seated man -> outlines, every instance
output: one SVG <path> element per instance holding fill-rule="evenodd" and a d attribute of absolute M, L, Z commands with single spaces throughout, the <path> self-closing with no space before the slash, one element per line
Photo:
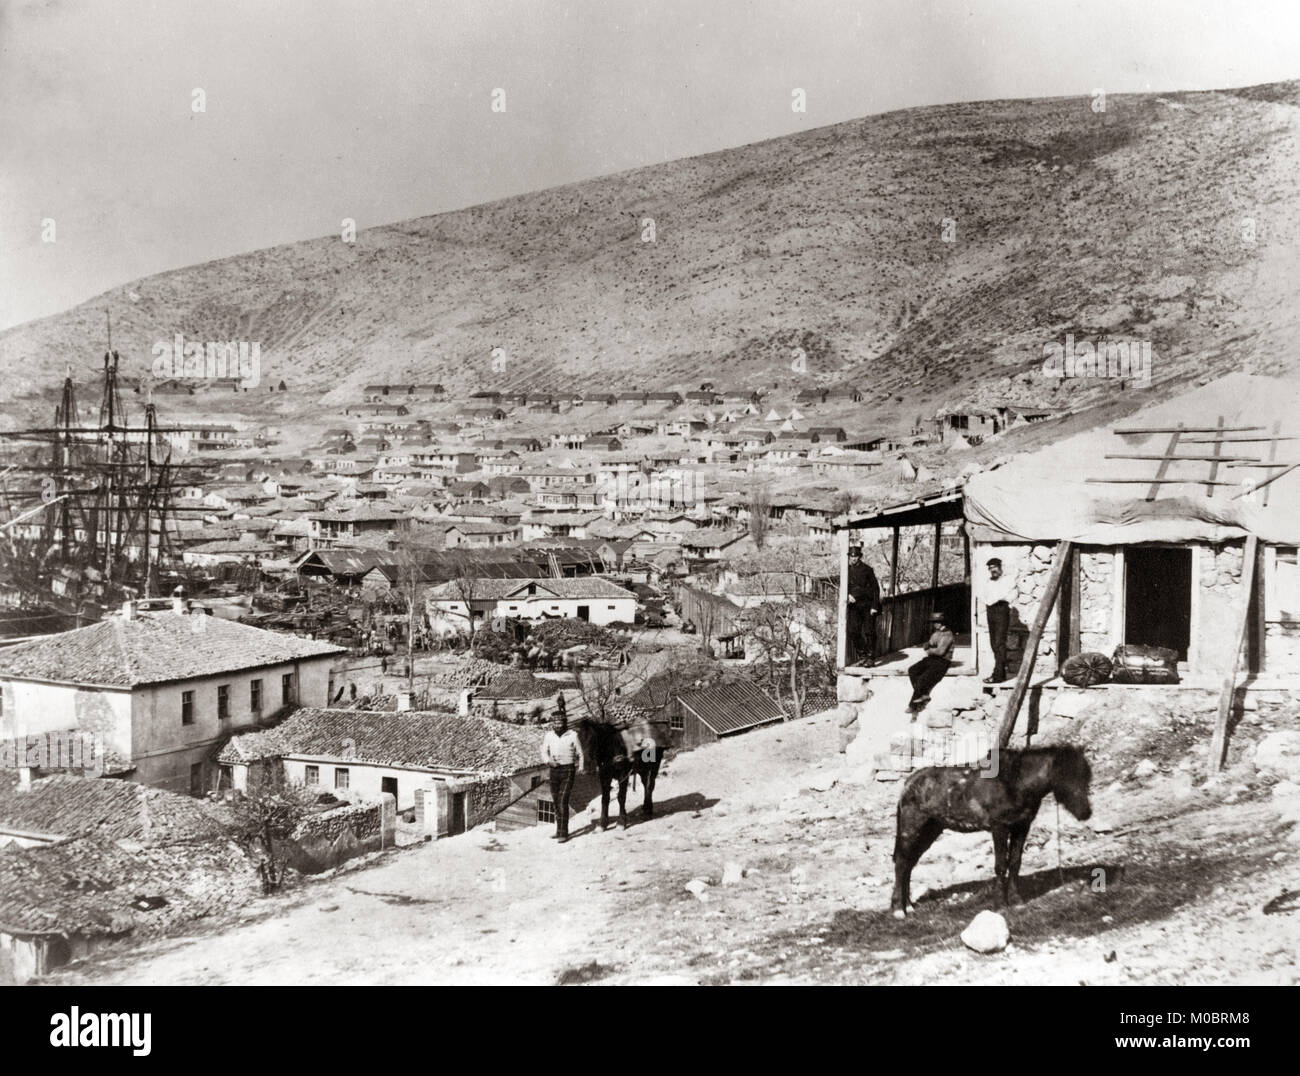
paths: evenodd
<path fill-rule="evenodd" d="M 945 614 L 937 611 L 929 617 L 933 630 L 924 648 L 925 656 L 907 670 L 913 686 L 913 694 L 908 707 L 912 710 L 919 710 L 929 701 L 931 691 L 943 677 L 952 663 L 951 656 L 955 643 L 955 636 L 947 626 Z"/>

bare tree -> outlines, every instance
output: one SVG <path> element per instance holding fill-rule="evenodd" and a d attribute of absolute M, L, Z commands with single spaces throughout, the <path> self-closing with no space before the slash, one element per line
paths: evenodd
<path fill-rule="evenodd" d="M 809 691 L 833 689 L 835 674 L 834 658 L 837 632 L 834 603 L 808 594 L 803 575 L 796 568 L 792 560 L 790 570 L 773 574 L 779 576 L 778 588 L 760 603 L 747 609 L 742 616 L 742 631 L 758 652 L 757 668 L 778 703 L 794 719 L 802 718 Z"/>
<path fill-rule="evenodd" d="M 746 499 L 746 506 L 748 513 L 748 529 L 757 549 L 762 549 L 771 528 L 771 495 L 768 486 L 755 481 L 750 484 Z"/>
<path fill-rule="evenodd" d="M 309 814 L 317 795 L 300 785 L 291 784 L 278 775 L 252 788 L 249 792 L 238 796 L 231 804 L 231 813 L 234 820 L 234 838 L 237 843 L 257 856 L 257 866 L 264 894 L 275 892 L 282 886 L 287 865 L 290 838 L 299 825 Z"/>

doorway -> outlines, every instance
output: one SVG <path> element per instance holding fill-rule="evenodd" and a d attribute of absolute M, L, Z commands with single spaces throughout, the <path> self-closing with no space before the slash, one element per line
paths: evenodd
<path fill-rule="evenodd" d="M 1187 661 L 1191 638 L 1192 577 L 1192 552 L 1190 548 L 1133 546 L 1124 551 L 1125 573 L 1125 627 L 1123 641 L 1128 644 L 1157 646 L 1176 651 L 1180 662 Z"/>
<path fill-rule="evenodd" d="M 590 615 L 590 607 L 586 605 L 578 605 L 576 612 L 577 618 L 583 621 L 589 621 Z"/>
<path fill-rule="evenodd" d="M 398 778 L 385 776 L 381 778 L 381 792 L 393 795 L 395 804 L 396 804 L 398 793 Z"/>
<path fill-rule="evenodd" d="M 460 792 L 451 794 L 451 809 L 450 814 L 449 835 L 455 835 L 465 832 L 465 793 Z"/>

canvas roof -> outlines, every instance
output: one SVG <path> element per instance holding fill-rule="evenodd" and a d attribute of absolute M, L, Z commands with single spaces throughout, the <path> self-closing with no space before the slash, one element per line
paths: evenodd
<path fill-rule="evenodd" d="M 1217 479 L 1232 485 L 1207 487 L 1211 464 L 1204 461 L 1171 463 L 1164 477 L 1187 481 L 1158 485 L 1154 500 L 1146 500 L 1150 486 L 1137 480 L 1156 477 L 1159 460 L 1110 459 L 1115 455 L 1164 456 L 1172 436 L 1168 433 L 1121 435 L 1115 429 L 1145 429 L 1183 426 L 1195 428 L 1252 427 L 1234 436 L 1259 437 L 1274 434 L 1297 439 L 1276 441 L 1276 461 L 1300 462 L 1300 380 L 1269 378 L 1236 373 L 1162 402 L 1158 400 L 1104 427 L 1069 437 L 998 468 L 972 476 L 964 488 L 964 510 L 971 536 L 980 541 L 1073 541 L 1085 544 L 1128 544 L 1142 542 L 1221 542 L 1253 533 L 1267 543 L 1300 545 L 1300 469 L 1290 472 L 1250 496 L 1240 496 L 1248 479 L 1259 483 L 1270 471 L 1219 464 Z M 1225 443 L 1221 455 L 1269 461 L 1272 449 L 1268 441 Z M 1212 433 L 1184 433 L 1175 454 L 1184 456 L 1213 454 L 1214 445 L 1189 443 L 1212 438 Z M 1122 482 L 1087 482 L 1089 478 L 1131 480 Z"/>

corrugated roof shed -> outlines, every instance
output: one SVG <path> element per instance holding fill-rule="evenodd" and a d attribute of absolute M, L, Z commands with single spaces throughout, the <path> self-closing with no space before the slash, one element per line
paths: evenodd
<path fill-rule="evenodd" d="M 780 706 L 751 681 L 740 680 L 680 695 L 680 703 L 718 736 L 730 735 L 784 720 L 785 715 Z"/>

